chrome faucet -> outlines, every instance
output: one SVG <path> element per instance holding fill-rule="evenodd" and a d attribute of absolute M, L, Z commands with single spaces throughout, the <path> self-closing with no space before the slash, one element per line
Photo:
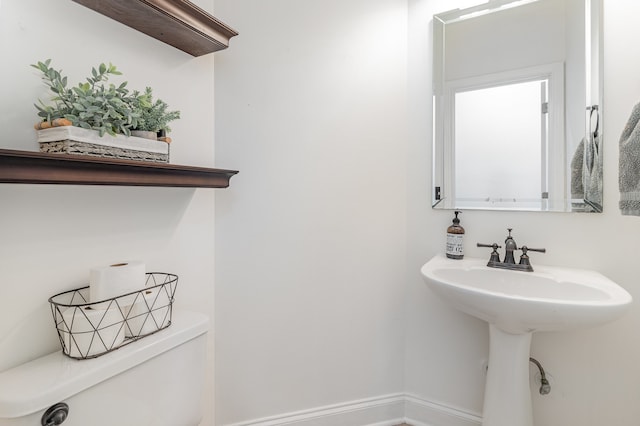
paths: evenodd
<path fill-rule="evenodd" d="M 502 247 L 496 243 L 488 244 L 477 243 L 477 247 L 488 247 L 494 249 L 491 253 L 489 263 L 488 261 L 487 266 L 492 267 L 532 272 L 533 268 L 530 263 L 530 259 L 527 253 L 528 251 L 532 251 L 546 253 L 546 248 L 539 249 L 529 248 L 525 245 L 518 249 L 517 245 L 511 234 L 512 228 L 508 228 L 508 235 L 505 240 L 505 256 L 503 261 L 500 260 L 500 256 L 497 249 Z M 521 249 L 522 253 L 519 263 L 515 263 L 514 252 Z"/>

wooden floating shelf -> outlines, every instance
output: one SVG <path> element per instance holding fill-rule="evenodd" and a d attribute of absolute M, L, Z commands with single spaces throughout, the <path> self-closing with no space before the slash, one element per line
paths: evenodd
<path fill-rule="evenodd" d="M 0 149 L 0 183 L 51 184 L 128 186 L 215 188 L 225 188 L 229 186 L 230 178 L 239 171 L 158 163 L 61 154 L 51 154 L 36 152 Z"/>
<path fill-rule="evenodd" d="M 200 56 L 227 48 L 229 44 L 229 40 L 238 33 L 202 9 L 187 0 L 72 0 L 91 9 L 194 56 Z"/>

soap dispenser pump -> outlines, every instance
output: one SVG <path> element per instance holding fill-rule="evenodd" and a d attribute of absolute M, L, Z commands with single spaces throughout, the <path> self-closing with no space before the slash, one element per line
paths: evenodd
<path fill-rule="evenodd" d="M 460 224 L 460 220 L 457 216 L 462 212 L 458 211 L 454 211 L 455 216 L 452 225 L 448 227 L 447 231 L 446 252 L 446 257 L 453 259 L 463 259 L 464 255 L 464 250 L 463 239 L 465 232 L 464 228 Z"/>

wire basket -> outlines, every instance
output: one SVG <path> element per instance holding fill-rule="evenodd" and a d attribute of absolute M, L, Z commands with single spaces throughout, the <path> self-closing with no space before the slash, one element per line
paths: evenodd
<path fill-rule="evenodd" d="M 49 299 L 55 324 L 63 353 L 70 358 L 79 359 L 94 358 L 117 349 L 165 328 L 171 325 L 173 302 L 179 276 L 167 273 L 152 272 L 146 274 L 145 289 L 97 302 L 89 302 L 89 286 L 56 294 Z"/>

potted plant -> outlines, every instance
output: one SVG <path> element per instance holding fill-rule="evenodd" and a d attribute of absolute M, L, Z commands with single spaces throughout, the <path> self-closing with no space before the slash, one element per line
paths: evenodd
<path fill-rule="evenodd" d="M 172 141 L 165 135 L 171 131 L 168 124 L 169 122 L 180 118 L 180 111 L 168 111 L 168 107 L 167 103 L 160 99 L 153 100 L 153 92 L 151 87 L 146 87 L 143 94 L 137 91 L 133 92 L 131 101 L 136 119 L 136 123 L 131 130 L 132 134 L 152 139 L 161 138 L 168 142 Z"/>
<path fill-rule="evenodd" d="M 160 123 L 166 131 L 168 121 L 179 118 L 179 111 L 167 111 L 166 103 L 160 100 L 153 101 L 150 87 L 143 94 L 138 91 L 129 92 L 126 81 L 117 85 L 108 82 L 110 76 L 121 74 L 113 64 L 102 64 L 91 69 L 91 74 L 85 81 L 69 88 L 67 77 L 50 66 L 51 59 L 31 65 L 42 73 L 42 79 L 53 94 L 50 105 L 40 101 L 35 106 L 41 120 L 36 126 L 41 151 L 48 152 L 89 155 L 150 161 L 168 162 L 169 150 L 167 143 L 149 140 L 131 136 L 131 131 L 152 127 Z M 156 121 L 151 120 L 152 115 Z"/>

